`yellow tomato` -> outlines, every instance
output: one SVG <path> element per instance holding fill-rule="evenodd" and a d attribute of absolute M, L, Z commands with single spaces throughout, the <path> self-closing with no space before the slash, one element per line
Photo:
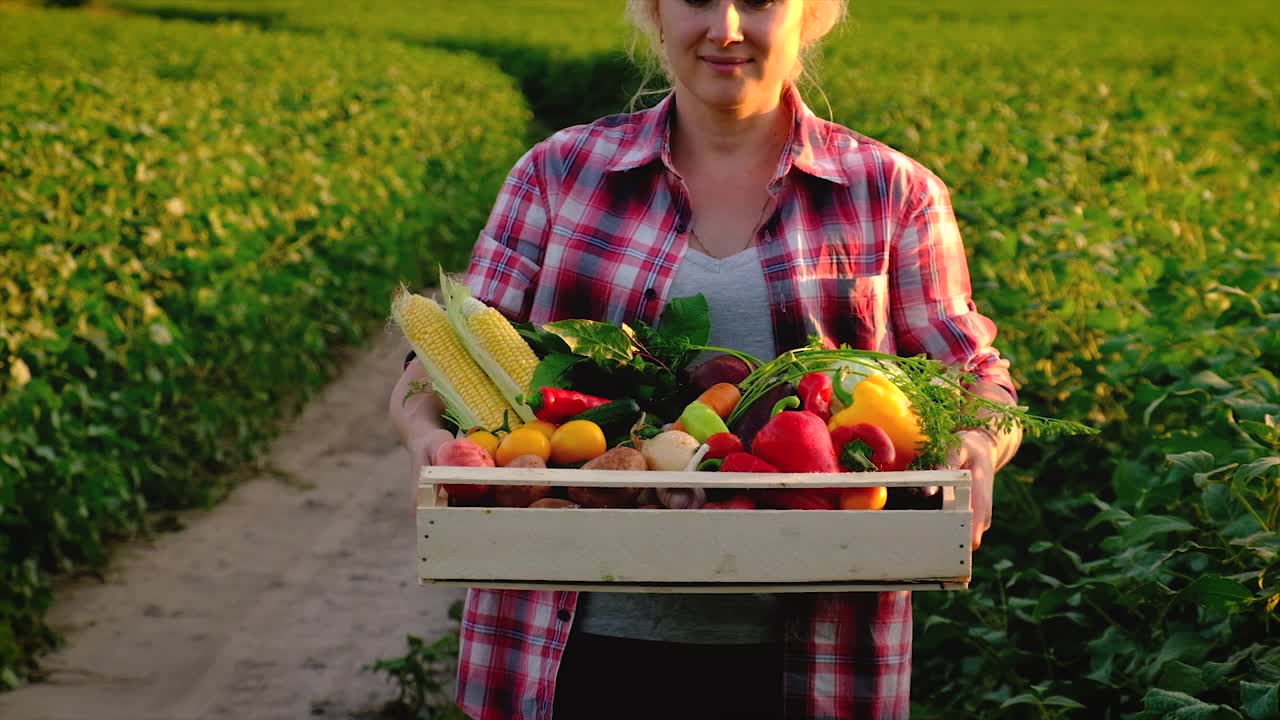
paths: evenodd
<path fill-rule="evenodd" d="M 467 439 L 483 447 L 496 462 L 497 450 L 499 446 L 499 438 L 491 432 L 479 430 L 471 433 L 467 436 Z"/>
<path fill-rule="evenodd" d="M 553 463 L 559 465 L 569 465 L 590 460 L 604 454 L 607 449 L 607 442 L 602 430 L 596 423 L 586 420 L 573 420 L 562 425 L 555 431 L 550 440 Z"/>
<path fill-rule="evenodd" d="M 522 427 L 535 429 L 542 433 L 550 440 L 553 434 L 556 430 L 558 426 L 550 422 L 542 420 L 534 420 L 523 425 Z"/>
<path fill-rule="evenodd" d="M 504 436 L 497 447 L 495 459 L 498 466 L 505 466 L 514 458 L 524 455 L 537 455 L 545 461 L 551 457 L 551 448 L 550 439 L 537 429 L 523 426 Z"/>

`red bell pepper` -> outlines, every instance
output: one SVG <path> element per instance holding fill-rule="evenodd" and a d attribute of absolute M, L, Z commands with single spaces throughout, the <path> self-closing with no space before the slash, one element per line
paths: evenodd
<path fill-rule="evenodd" d="M 755 491 L 754 496 L 762 507 L 774 509 L 801 510 L 830 510 L 835 509 L 836 505 L 835 489 L 827 488 L 814 488 L 810 489 L 775 489 Z"/>
<path fill-rule="evenodd" d="M 608 399 L 560 388 L 543 387 L 538 394 L 533 396 L 530 406 L 538 419 L 558 425 L 587 410 L 607 404 L 612 401 Z"/>
<path fill-rule="evenodd" d="M 775 415 L 758 433 L 752 443 L 753 453 L 779 468 L 781 472 L 804 473 L 834 473 L 839 471 L 831 436 L 824 421 L 810 411 L 782 411 Z M 762 506 L 777 509 L 834 509 L 837 498 L 836 489 L 828 488 L 761 490 L 755 496 Z"/>
<path fill-rule="evenodd" d="M 829 420 L 831 415 L 831 403 L 834 387 L 830 376 L 822 372 L 811 372 L 804 376 L 797 386 L 797 393 L 801 401 L 803 410 L 813 413 L 825 422 Z"/>
<path fill-rule="evenodd" d="M 720 470 L 722 472 L 740 472 L 773 473 L 779 472 L 777 467 L 749 453 L 743 452 L 730 452 L 723 460 Z"/>
<path fill-rule="evenodd" d="M 752 454 L 767 461 L 783 472 L 802 473 L 818 473 L 839 472 L 831 436 L 824 421 L 813 413 L 806 411 L 783 411 L 774 416 L 757 434 L 752 443 Z"/>
<path fill-rule="evenodd" d="M 866 423 L 838 427 L 831 432 L 832 441 L 840 464 L 843 469 L 850 472 L 873 471 L 886 471 L 894 469 L 896 453 L 892 440 L 885 431 L 874 425 Z"/>

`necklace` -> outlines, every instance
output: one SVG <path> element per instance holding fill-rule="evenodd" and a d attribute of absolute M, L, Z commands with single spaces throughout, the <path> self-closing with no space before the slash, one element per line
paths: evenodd
<path fill-rule="evenodd" d="M 772 194 L 766 198 L 755 226 L 749 235 L 747 243 L 741 247 L 722 257 L 718 256 L 711 252 L 703 242 L 691 225 L 689 231 L 690 238 L 700 251 L 707 256 L 718 259 L 723 259 L 737 254 L 744 251 L 754 245 L 756 240 L 756 236 L 766 220 L 766 213 L 773 199 Z"/>

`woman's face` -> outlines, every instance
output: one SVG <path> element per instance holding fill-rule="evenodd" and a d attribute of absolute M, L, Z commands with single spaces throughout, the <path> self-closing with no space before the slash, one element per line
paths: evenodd
<path fill-rule="evenodd" d="M 678 85 L 684 86 L 697 100 L 717 109 L 767 107 L 778 100 L 781 87 L 790 77 L 797 61 L 803 30 L 803 0 L 658 0 L 658 20 L 664 39 L 664 50 Z"/>

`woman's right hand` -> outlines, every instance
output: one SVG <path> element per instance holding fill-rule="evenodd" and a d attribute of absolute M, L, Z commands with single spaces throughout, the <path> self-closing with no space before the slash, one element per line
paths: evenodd
<path fill-rule="evenodd" d="M 388 411 L 391 422 L 410 457 L 412 507 L 416 508 L 419 479 L 422 468 L 430 465 L 438 447 L 445 441 L 453 438 L 452 434 L 442 428 L 441 414 L 442 408 L 440 402 L 433 392 L 412 392 L 415 384 L 427 381 L 427 373 L 420 363 L 411 362 L 404 369 L 389 399 Z"/>
<path fill-rule="evenodd" d="M 415 435 L 408 440 L 406 447 L 410 455 L 412 496 L 415 509 L 417 505 L 417 491 L 422 469 L 431 465 L 437 450 L 444 442 L 454 439 L 454 435 L 448 431 L 440 428 L 432 428 Z"/>

